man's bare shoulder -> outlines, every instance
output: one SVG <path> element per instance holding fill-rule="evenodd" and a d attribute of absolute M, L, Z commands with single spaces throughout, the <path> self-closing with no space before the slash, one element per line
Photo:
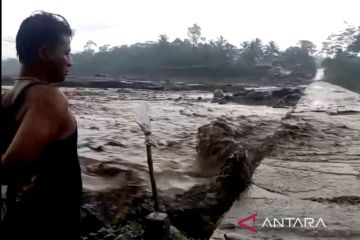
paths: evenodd
<path fill-rule="evenodd" d="M 68 108 L 68 102 L 66 98 L 60 91 L 57 87 L 49 85 L 42 84 L 38 84 L 33 86 L 25 92 L 26 105 L 29 107 L 38 107 L 44 109 L 59 112 L 57 111 L 66 113 L 66 111 Z"/>
<path fill-rule="evenodd" d="M 26 100 L 32 103 L 38 103 L 51 104 L 51 103 L 55 105 L 67 105 L 68 103 L 66 98 L 60 91 L 57 87 L 49 85 L 41 84 L 37 84 L 29 89 L 26 94 Z"/>

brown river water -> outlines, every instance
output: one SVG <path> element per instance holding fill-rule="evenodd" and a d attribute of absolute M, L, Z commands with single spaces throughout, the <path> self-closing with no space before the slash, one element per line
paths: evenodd
<path fill-rule="evenodd" d="M 159 190 L 170 191 L 186 190 L 195 185 L 209 180 L 201 174 L 202 169 L 198 167 L 196 147 L 198 128 L 220 117 L 236 124 L 238 117 L 245 116 L 254 121 L 267 120 L 280 120 L 289 109 L 279 109 L 263 106 L 250 106 L 234 104 L 219 105 L 211 102 L 212 94 L 207 92 L 166 92 L 142 90 L 110 89 L 63 88 L 63 92 L 67 95 L 77 118 L 79 129 L 79 155 L 88 158 L 95 159 L 99 161 L 116 161 L 144 173 L 147 172 L 147 162 L 144 136 L 136 122 L 136 109 L 140 103 L 146 101 L 150 107 L 152 130 L 152 139 L 156 145 L 153 150 L 154 167 Z M 117 182 L 101 182 L 88 176 L 83 176 L 85 180 L 85 188 L 96 189 L 117 187 L 112 185 Z M 146 181 L 147 175 L 143 174 Z M 198 100 L 199 96 L 203 100 Z"/>

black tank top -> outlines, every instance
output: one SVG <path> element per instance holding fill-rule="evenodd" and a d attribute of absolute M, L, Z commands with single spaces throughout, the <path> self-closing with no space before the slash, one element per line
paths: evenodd
<path fill-rule="evenodd" d="M 8 239 L 19 239 L 25 237 L 28 239 L 42 239 L 45 237 L 49 239 L 78 239 L 82 189 L 81 170 L 78 157 L 77 146 L 77 128 L 70 136 L 65 139 L 52 142 L 46 147 L 37 160 L 35 165 L 27 168 L 25 172 L 37 175 L 36 179 L 32 187 L 23 193 L 19 193 L 12 180 L 8 183 L 7 198 L 7 211 L 0 235 L 8 235 Z M 17 93 L 11 107 L 3 108 L 1 124 L 3 129 L 1 136 L 0 152 L 4 153 L 10 144 L 19 126 L 15 119 L 23 101 L 24 92 L 37 83 L 32 81 L 27 84 Z M 44 235 L 46 233 L 55 234 L 50 236 Z"/>

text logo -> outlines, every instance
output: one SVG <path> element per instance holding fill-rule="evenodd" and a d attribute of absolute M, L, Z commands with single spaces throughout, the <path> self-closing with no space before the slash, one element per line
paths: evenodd
<path fill-rule="evenodd" d="M 257 233 L 257 231 L 254 227 L 256 223 L 256 220 L 257 214 L 253 214 L 248 217 L 238 221 L 238 225 L 254 233 Z M 244 223 L 249 221 L 251 221 L 249 220 L 252 220 L 252 226 L 249 226 Z"/>
<path fill-rule="evenodd" d="M 310 217 L 300 218 L 292 217 L 288 217 L 278 218 L 275 217 L 271 218 L 266 218 L 263 222 L 261 226 L 261 228 L 267 227 L 268 228 L 316 228 L 321 227 L 326 228 L 325 222 L 324 222 L 322 218 L 318 218 L 318 219 Z M 243 219 L 238 221 L 237 224 L 241 227 L 253 233 L 257 233 L 257 229 L 255 227 L 257 214 L 255 213 Z"/>

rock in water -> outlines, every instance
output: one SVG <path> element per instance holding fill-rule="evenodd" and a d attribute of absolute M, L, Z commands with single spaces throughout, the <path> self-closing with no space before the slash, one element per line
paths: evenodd
<path fill-rule="evenodd" d="M 127 147 L 123 144 L 115 140 L 112 140 L 108 142 L 107 141 L 106 145 L 113 146 L 117 146 L 125 148 Z"/>
<path fill-rule="evenodd" d="M 214 92 L 214 98 L 220 98 L 224 97 L 224 91 L 221 89 L 216 89 Z"/>
<path fill-rule="evenodd" d="M 284 99 L 286 102 L 295 101 L 297 102 L 301 97 L 301 95 L 299 94 L 291 93 L 293 94 L 289 94 L 284 97 Z"/>
<path fill-rule="evenodd" d="M 259 92 L 253 91 L 255 92 L 250 92 L 246 94 L 246 98 L 248 98 L 254 100 L 254 101 L 266 99 L 265 98 L 266 95 L 265 92 Z"/>
<path fill-rule="evenodd" d="M 292 93 L 292 89 L 288 88 L 283 88 L 279 90 L 274 90 L 272 93 L 272 95 L 273 97 L 282 98 L 291 93 Z"/>
<path fill-rule="evenodd" d="M 239 96 L 243 96 L 247 94 L 249 91 L 247 90 L 242 90 L 240 91 L 234 92 L 233 95 L 235 97 Z"/>

